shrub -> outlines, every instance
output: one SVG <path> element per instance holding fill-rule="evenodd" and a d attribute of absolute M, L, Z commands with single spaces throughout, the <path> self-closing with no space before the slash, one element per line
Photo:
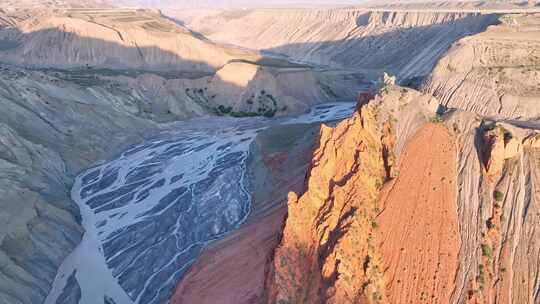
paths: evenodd
<path fill-rule="evenodd" d="M 232 111 L 232 107 L 230 106 L 226 107 L 223 105 L 219 105 L 218 108 L 219 112 L 225 114 L 227 114 L 231 112 Z"/>
<path fill-rule="evenodd" d="M 488 229 L 492 229 L 495 228 L 495 224 L 493 223 L 491 219 L 489 219 L 486 221 L 486 225 Z"/>
<path fill-rule="evenodd" d="M 442 123 L 443 121 L 442 117 L 439 115 L 437 115 L 433 117 L 430 119 L 431 124 L 432 123 Z"/>
<path fill-rule="evenodd" d="M 230 115 L 234 117 L 240 118 L 241 117 L 251 117 L 258 116 L 258 114 L 256 113 L 241 111 L 237 112 L 231 112 Z"/>
<path fill-rule="evenodd" d="M 504 198 L 504 194 L 501 192 L 497 190 L 494 193 L 494 198 L 496 201 L 501 202 Z"/>
<path fill-rule="evenodd" d="M 481 247 L 482 251 L 482 255 L 489 258 L 490 259 L 492 259 L 493 255 L 493 251 L 490 245 L 487 244 L 483 244 Z"/>

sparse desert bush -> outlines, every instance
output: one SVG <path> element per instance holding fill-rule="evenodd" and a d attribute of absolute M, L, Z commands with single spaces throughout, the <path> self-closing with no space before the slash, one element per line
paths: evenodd
<path fill-rule="evenodd" d="M 218 111 L 222 114 L 226 114 L 231 113 L 232 109 L 232 107 L 230 106 L 227 107 L 223 105 L 219 105 L 218 107 Z"/>
<path fill-rule="evenodd" d="M 504 198 L 504 194 L 501 192 L 497 190 L 495 191 L 494 192 L 494 198 L 497 202 L 501 202 Z"/>
<path fill-rule="evenodd" d="M 482 250 L 482 255 L 490 259 L 491 260 L 493 256 L 493 251 L 490 245 L 486 244 L 482 244 L 481 248 Z"/>
<path fill-rule="evenodd" d="M 439 115 L 437 115 L 433 117 L 430 119 L 431 124 L 432 123 L 441 123 L 443 122 L 443 118 Z"/>

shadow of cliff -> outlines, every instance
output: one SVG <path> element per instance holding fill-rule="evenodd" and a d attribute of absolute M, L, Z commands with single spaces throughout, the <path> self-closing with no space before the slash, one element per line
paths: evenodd
<path fill-rule="evenodd" d="M 14 34 L 0 41 L 0 61 L 16 64 L 22 67 L 38 69 L 39 68 L 54 68 L 66 70 L 88 69 L 102 69 L 139 72 L 172 73 L 179 70 L 185 71 L 197 71 L 214 72 L 219 65 L 212 65 L 205 61 L 188 59 L 172 51 L 162 49 L 156 46 L 138 46 L 135 41 L 135 46 L 123 45 L 113 41 L 108 41 L 97 38 L 81 36 L 71 32 L 65 32 L 58 28 L 51 28 L 25 33 L 16 29 Z M 119 33 L 119 39 L 125 40 Z"/>
<path fill-rule="evenodd" d="M 349 34 L 350 36 L 359 35 L 359 37 L 350 37 L 333 41 L 312 42 L 288 44 L 267 49 L 264 51 L 288 55 L 291 58 L 300 61 L 344 68 L 369 70 L 377 72 L 388 72 L 396 76 L 400 84 L 414 87 L 420 83 L 422 78 L 431 72 L 436 63 L 447 51 L 453 43 L 462 38 L 485 31 L 488 26 L 497 24 L 499 16 L 495 14 L 477 15 L 471 15 L 451 21 L 430 25 L 402 28 L 396 28 L 387 32 L 363 36 L 357 32 L 363 30 L 369 23 L 370 15 L 367 13 L 358 17 L 356 21 L 358 28 Z M 386 14 L 382 12 L 384 21 Z"/>

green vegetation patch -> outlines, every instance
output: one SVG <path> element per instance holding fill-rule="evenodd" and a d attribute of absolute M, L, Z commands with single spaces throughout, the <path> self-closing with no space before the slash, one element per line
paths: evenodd
<path fill-rule="evenodd" d="M 504 197 L 504 194 L 501 192 L 497 190 L 495 191 L 494 192 L 494 199 L 498 202 L 499 202 L 503 201 Z"/>
<path fill-rule="evenodd" d="M 482 255 L 489 258 L 491 260 L 493 257 L 493 250 L 490 245 L 486 244 L 482 244 L 481 248 L 482 250 Z"/>

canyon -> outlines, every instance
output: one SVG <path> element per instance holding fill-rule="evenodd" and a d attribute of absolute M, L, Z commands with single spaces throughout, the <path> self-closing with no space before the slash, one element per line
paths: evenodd
<path fill-rule="evenodd" d="M 444 3 L 346 7 L 231 9 L 174 15 L 172 8 L 122 7 L 107 1 L 54 1 L 48 4 L 38 1 L 8 1 L 0 10 L 0 236 L 0 303 L 117 303 L 537 303 L 539 299 L 540 213 L 540 14 L 534 6 Z M 145 4 L 126 1 L 125 6 Z"/>

